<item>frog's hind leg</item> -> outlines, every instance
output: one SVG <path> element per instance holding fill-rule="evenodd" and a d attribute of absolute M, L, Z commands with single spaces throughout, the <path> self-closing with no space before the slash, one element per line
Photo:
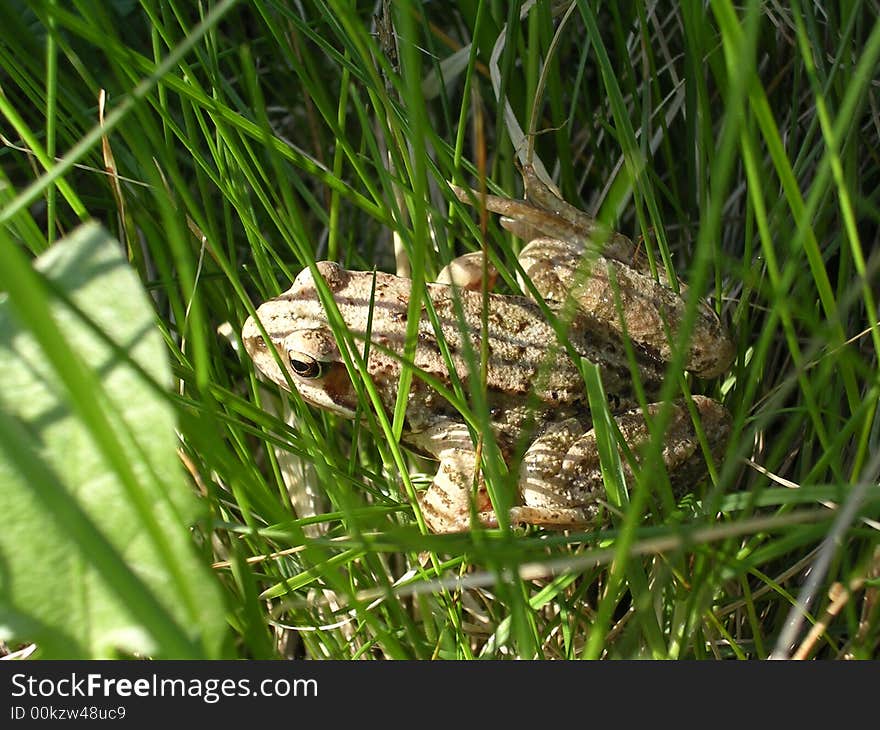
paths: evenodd
<path fill-rule="evenodd" d="M 577 419 L 567 419 L 551 427 L 532 443 L 524 455 L 520 469 L 519 490 L 522 504 L 511 509 L 511 522 L 562 528 L 590 525 L 596 523 L 601 511 L 601 501 L 605 494 L 598 459 L 591 465 L 588 460 L 572 458 L 595 449 L 595 435 L 592 430 L 584 433 L 583 426 Z"/>
<path fill-rule="evenodd" d="M 600 522 L 605 491 L 594 429 L 583 432 L 576 420 L 570 419 L 556 425 L 534 441 L 524 456 L 520 473 L 519 486 L 522 505 L 511 513 L 511 520 L 532 524 L 557 527 L 573 527 Z M 687 487 L 706 473 L 706 465 L 688 409 L 682 401 L 670 405 L 671 418 L 664 435 L 661 456 L 674 487 Z M 701 424 L 713 457 L 717 459 L 727 439 L 730 427 L 730 415 L 722 405 L 706 397 L 694 396 L 693 401 L 700 415 Z M 651 437 L 645 417 L 639 408 L 615 416 L 615 421 L 625 443 L 637 459 L 639 450 Z M 633 478 L 632 467 L 621 450 L 621 461 L 624 477 Z M 649 416 L 655 416 L 664 405 L 652 404 L 648 406 Z"/>

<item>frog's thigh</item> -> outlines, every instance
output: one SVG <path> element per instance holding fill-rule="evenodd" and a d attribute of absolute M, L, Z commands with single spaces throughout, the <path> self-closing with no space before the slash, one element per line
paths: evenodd
<path fill-rule="evenodd" d="M 520 470 L 519 487 L 522 504 L 511 511 L 511 521 L 533 524 L 563 526 L 585 525 L 594 522 L 599 512 L 599 501 L 604 493 L 593 431 L 584 433 L 581 424 L 576 419 L 569 419 L 553 426 L 533 442 L 524 455 Z"/>

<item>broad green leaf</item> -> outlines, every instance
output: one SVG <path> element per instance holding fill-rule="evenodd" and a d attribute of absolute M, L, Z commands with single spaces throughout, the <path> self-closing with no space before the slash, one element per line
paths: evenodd
<path fill-rule="evenodd" d="M 154 324 L 154 312 L 139 281 L 123 257 L 120 244 L 96 224 L 86 224 L 35 261 L 41 276 L 27 267 L 10 241 L 5 241 L 1 264 L 6 272 L 0 303 L 0 510 L 0 638 L 8 642 L 34 641 L 45 658 L 91 658 L 131 654 L 170 658 L 207 658 L 219 656 L 225 633 L 224 607 L 219 588 L 196 549 L 189 528 L 200 516 L 199 504 L 186 482 L 177 457 L 174 412 L 165 393 L 172 381 L 164 343 Z"/>

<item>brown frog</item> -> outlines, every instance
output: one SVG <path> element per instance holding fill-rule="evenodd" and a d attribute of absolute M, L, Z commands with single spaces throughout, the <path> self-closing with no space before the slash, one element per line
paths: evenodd
<path fill-rule="evenodd" d="M 518 257 L 524 271 L 563 326 L 570 348 L 566 348 L 537 303 L 527 296 L 488 294 L 488 353 L 486 391 L 490 424 L 502 453 L 509 458 L 522 438 L 529 442 L 518 468 L 518 490 L 509 521 L 564 528 L 595 524 L 605 493 L 585 385 L 571 352 L 598 365 L 612 413 L 626 445 L 633 454 L 650 437 L 644 415 L 637 405 L 624 337 L 628 337 L 638 365 L 638 376 L 649 399 L 656 399 L 685 309 L 685 299 L 664 281 L 655 281 L 628 238 L 602 228 L 595 220 L 561 200 L 526 171 L 527 202 L 491 196 L 482 198 L 488 208 L 503 215 L 501 224 L 529 242 Z M 286 389 L 289 383 L 269 349 L 276 349 L 288 376 L 306 402 L 350 418 L 356 414 L 357 397 L 316 290 L 311 270 L 300 272 L 289 291 L 261 305 L 256 312 L 270 339 L 266 343 L 252 317 L 241 332 L 244 344 L 259 371 Z M 407 401 L 402 443 L 441 462 L 431 487 L 419 497 L 426 524 L 436 533 L 469 530 L 472 510 L 484 526 L 498 523 L 481 477 L 475 492 L 476 455 L 474 440 L 460 413 L 424 379 L 414 376 Z M 384 273 L 349 271 L 326 260 L 317 264 L 347 327 L 362 346 L 371 319 L 367 370 L 388 413 L 397 399 L 411 287 L 411 280 Z M 480 353 L 482 292 L 448 284 L 429 284 L 425 287 L 458 377 L 466 389 L 480 377 L 470 373 L 464 342 Z M 685 357 L 685 369 L 707 379 L 723 373 L 733 361 L 734 347 L 720 317 L 702 300 Z M 687 484 L 706 471 L 694 425 L 683 402 L 671 403 L 672 417 L 664 436 L 662 456 L 673 482 Z M 415 367 L 451 389 L 450 371 L 423 303 L 414 358 Z M 704 396 L 693 397 L 711 453 L 718 459 L 728 438 L 730 418 L 724 406 Z M 453 188 L 464 202 L 480 201 L 474 192 Z M 654 415 L 661 405 L 653 402 L 647 414 Z M 623 457 L 625 474 L 631 468 Z"/>

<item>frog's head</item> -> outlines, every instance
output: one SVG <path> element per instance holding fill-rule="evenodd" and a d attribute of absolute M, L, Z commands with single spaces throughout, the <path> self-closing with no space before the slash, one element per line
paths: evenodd
<path fill-rule="evenodd" d="M 316 406 L 350 418 L 354 418 L 357 401 L 357 395 L 341 357 L 338 347 L 317 294 L 310 269 L 305 269 L 296 279 L 290 289 L 278 297 L 268 301 L 257 309 L 257 316 L 278 356 L 272 352 L 253 317 L 248 318 L 242 330 L 243 344 L 258 370 L 272 381 L 287 389 L 293 384 L 304 400 Z M 318 262 L 317 268 L 334 294 L 343 287 L 348 273 L 333 262 Z"/>

